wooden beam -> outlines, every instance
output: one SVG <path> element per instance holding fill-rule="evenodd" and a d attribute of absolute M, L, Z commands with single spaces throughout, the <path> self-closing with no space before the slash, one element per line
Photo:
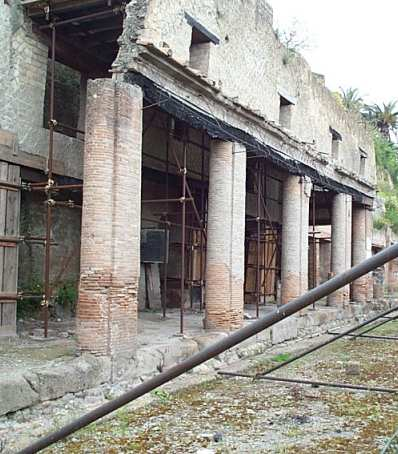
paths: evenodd
<path fill-rule="evenodd" d="M 98 57 L 71 43 L 66 40 L 58 34 L 56 42 L 56 60 L 82 73 L 87 73 L 96 77 L 105 77 L 109 76 L 108 70 L 113 62 L 104 61 Z M 39 31 L 35 27 L 35 31 L 49 48 L 51 48 L 51 38 L 47 33 Z"/>
<path fill-rule="evenodd" d="M 16 154 L 8 147 L 0 144 L 0 161 L 2 161 L 26 167 L 31 168 L 45 172 L 47 169 L 47 160 L 44 156 L 35 155 L 19 150 Z M 54 161 L 54 173 L 61 175 L 65 175 L 65 168 L 64 164 L 60 161 Z"/>
<path fill-rule="evenodd" d="M 51 11 L 58 14 L 70 12 L 77 9 L 86 9 L 93 8 L 97 6 L 104 6 L 104 0 L 52 0 L 52 4 Z M 33 18 L 44 17 L 44 12 L 43 8 L 49 4 L 49 0 L 23 0 L 22 4 L 27 7 L 29 16 Z M 113 5 L 120 4 L 120 0 L 117 1 L 113 0 Z"/>

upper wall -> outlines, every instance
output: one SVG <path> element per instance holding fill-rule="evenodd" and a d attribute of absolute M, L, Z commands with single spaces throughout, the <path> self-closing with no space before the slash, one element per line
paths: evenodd
<path fill-rule="evenodd" d="M 27 153 L 44 157 L 48 157 L 48 141 L 49 133 L 47 129 L 43 128 L 45 104 L 45 97 L 48 61 L 48 49 L 32 31 L 32 24 L 25 14 L 23 8 L 18 1 L 12 1 L 9 5 L 0 0 L 0 130 L 5 130 L 15 135 L 17 147 L 13 150 L 14 154 L 20 150 Z M 64 175 L 82 179 L 83 168 L 82 161 L 83 142 L 55 132 L 55 146 L 54 150 L 55 160 L 60 163 Z"/>
<path fill-rule="evenodd" d="M 151 43 L 181 65 L 189 66 L 192 26 L 187 19 L 187 13 L 221 41 L 217 44 L 210 44 L 210 55 L 207 67 L 206 78 L 226 96 L 234 99 L 254 112 L 259 112 L 269 121 L 279 125 L 280 109 L 280 94 L 295 103 L 291 110 L 290 126 L 287 131 L 291 136 L 311 145 L 330 161 L 332 153 L 332 136 L 330 128 L 338 132 L 342 139 L 339 145 L 339 157 L 334 161 L 335 167 L 360 175 L 360 148 L 367 154 L 365 170 L 361 177 L 371 182 L 375 182 L 375 163 L 372 137 L 369 130 L 358 115 L 347 112 L 336 100 L 332 93 L 325 87 L 323 78 L 313 73 L 305 60 L 299 56 L 289 55 L 285 47 L 278 40 L 272 27 L 272 8 L 263 0 L 156 0 L 135 0 L 130 3 L 125 27 L 126 31 L 121 40 L 121 52 L 115 66 L 128 65 L 138 55 L 133 43 L 138 37 L 140 43 Z"/>

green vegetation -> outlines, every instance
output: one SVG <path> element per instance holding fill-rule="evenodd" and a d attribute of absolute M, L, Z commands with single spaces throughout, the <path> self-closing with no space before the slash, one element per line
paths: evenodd
<path fill-rule="evenodd" d="M 21 288 L 19 290 L 23 293 L 32 297 L 33 298 L 24 298 L 18 302 L 17 307 L 17 318 L 20 319 L 32 318 L 36 318 L 41 308 L 41 301 L 43 293 L 44 293 L 43 284 L 41 280 L 37 278 L 33 278 L 28 284 Z"/>
<path fill-rule="evenodd" d="M 41 303 L 44 297 L 44 289 L 42 279 L 34 277 L 30 282 L 19 289 L 20 292 L 29 296 L 20 300 L 17 306 L 17 317 L 20 319 L 33 318 L 37 318 L 41 309 Z M 68 309 L 73 313 L 75 309 L 78 296 L 77 285 L 75 281 L 65 281 L 57 286 L 54 295 L 53 301 L 54 305 L 62 306 L 64 309 Z"/>
<path fill-rule="evenodd" d="M 282 353 L 284 354 L 279 354 L 271 358 L 274 362 L 282 363 L 290 359 L 291 358 L 291 354 L 289 353 Z"/>
<path fill-rule="evenodd" d="M 378 177 L 378 185 L 379 195 L 383 200 L 385 207 L 385 211 L 382 216 L 375 219 L 374 227 L 380 229 L 388 225 L 396 233 L 398 233 L 398 151 L 397 146 L 380 134 L 376 132 L 374 141 L 375 145 L 377 171 Z"/>
<path fill-rule="evenodd" d="M 362 115 L 374 128 L 374 140 L 376 159 L 379 197 L 382 199 L 385 208 L 384 213 L 374 220 L 374 226 L 377 230 L 389 226 L 393 231 L 398 234 L 398 149 L 397 144 L 393 142 L 393 138 L 397 137 L 398 129 L 398 104 L 395 100 L 381 105 L 375 104 L 365 104 L 358 89 L 350 87 L 346 89 L 341 88 L 339 93 L 335 93 L 336 98 L 344 107 L 348 111 L 356 112 Z"/>
<path fill-rule="evenodd" d="M 78 297 L 78 294 L 76 282 L 72 281 L 67 281 L 60 285 L 57 289 L 55 297 L 55 303 L 60 305 L 65 308 L 67 307 L 74 311 Z"/>

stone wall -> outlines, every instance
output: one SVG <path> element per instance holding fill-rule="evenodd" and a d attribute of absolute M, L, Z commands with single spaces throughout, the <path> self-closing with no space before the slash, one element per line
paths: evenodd
<path fill-rule="evenodd" d="M 278 40 L 272 27 L 270 9 L 264 0 L 206 0 L 202 2 L 191 0 L 168 1 L 160 0 L 133 1 L 128 7 L 124 33 L 121 39 L 121 50 L 114 66 L 141 72 L 174 93 L 192 102 L 194 96 L 196 104 L 209 113 L 251 133 L 265 142 L 282 150 L 292 157 L 308 163 L 326 175 L 373 196 L 373 184 L 375 180 L 375 165 L 373 143 L 370 131 L 357 115 L 346 112 L 333 95 L 325 86 L 323 78 L 313 73 L 304 59 L 298 55 L 291 56 L 286 60 L 287 51 Z M 186 12 L 220 40 L 220 44 L 211 44 L 208 74 L 203 76 L 189 67 L 192 27 L 187 19 Z M 238 123 L 232 111 L 221 107 L 222 99 L 231 101 L 230 105 L 240 112 L 245 109 L 266 118 L 262 131 L 258 124 Z M 213 90 L 216 103 L 198 97 L 193 86 L 176 79 L 184 73 L 184 77 L 197 76 L 197 86 L 207 84 Z M 279 125 L 280 94 L 287 97 L 293 101 L 290 130 L 286 130 Z M 266 126 L 282 130 L 302 152 L 296 154 L 290 147 L 289 139 L 282 134 L 279 139 L 265 135 Z M 337 131 L 341 137 L 339 159 L 332 159 L 332 136 L 330 127 Z M 368 154 L 365 175 L 359 175 L 360 162 L 360 148 Z M 323 157 L 327 162 L 313 161 L 306 152 Z M 141 4 L 140 15 L 137 17 L 137 6 Z M 166 60 L 164 69 L 161 65 L 162 58 Z M 137 55 L 142 55 L 142 60 L 136 59 Z M 135 32 L 131 40 L 133 28 Z M 154 65 L 154 57 L 158 63 Z"/>
<path fill-rule="evenodd" d="M 51 273 L 50 278 L 55 290 L 65 284 L 77 286 L 80 269 L 80 238 L 81 210 L 62 207 L 58 207 L 53 210 L 52 238 L 55 244 L 51 251 Z M 29 243 L 21 243 L 19 251 L 19 288 L 30 292 L 33 286 L 43 281 L 44 249 L 43 244 L 27 242 Z M 46 213 L 43 195 L 36 192 L 32 193 L 23 191 L 21 205 L 21 217 L 20 232 L 22 236 L 41 237 L 45 236 Z"/>
<path fill-rule="evenodd" d="M 17 140 L 17 149 L 36 155 L 48 156 L 48 130 L 43 128 L 45 104 L 45 95 L 47 75 L 48 49 L 32 31 L 31 21 L 25 16 L 24 11 L 19 1 L 13 1 L 8 5 L 0 1 L 0 128 L 16 134 Z M 56 133 L 54 138 L 55 144 L 55 159 L 64 163 L 64 175 L 76 178 L 82 179 L 83 173 L 82 153 L 83 145 L 81 140 Z"/>

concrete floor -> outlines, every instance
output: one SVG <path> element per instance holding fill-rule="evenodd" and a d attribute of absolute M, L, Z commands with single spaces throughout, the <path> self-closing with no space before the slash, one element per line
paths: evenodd
<path fill-rule="evenodd" d="M 0 340 L 0 376 L 21 371 L 27 371 L 55 360 L 72 359 L 78 355 L 74 320 L 66 321 L 49 321 L 49 338 L 44 340 L 42 323 L 35 320 L 19 322 L 18 331 L 18 337 Z M 180 336 L 180 311 L 176 309 L 169 309 L 164 320 L 161 313 L 152 311 L 139 313 L 137 347 L 155 346 L 166 343 Z M 203 321 L 204 313 L 188 309 L 184 315 L 184 336 L 191 338 L 205 334 L 203 327 Z M 255 318 L 255 308 L 250 308 L 245 309 L 245 315 Z M 261 308 L 260 314 L 262 315 L 271 310 L 271 306 Z"/>

